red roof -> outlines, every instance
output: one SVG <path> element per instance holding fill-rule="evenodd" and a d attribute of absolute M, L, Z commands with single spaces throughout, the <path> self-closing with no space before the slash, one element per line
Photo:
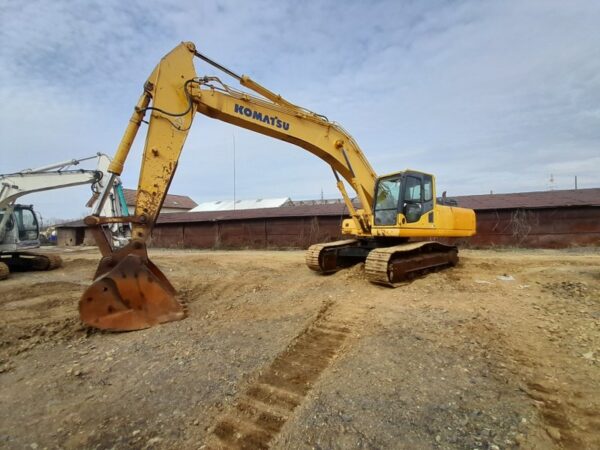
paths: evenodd
<path fill-rule="evenodd" d="M 503 209 L 528 208 L 545 208 L 579 206 L 600 206 L 600 188 L 594 188 L 590 189 L 568 190 L 543 191 L 502 194 L 493 194 L 460 196 L 454 197 L 457 201 L 459 206 L 476 210 Z"/>
<path fill-rule="evenodd" d="M 491 194 L 450 197 L 458 201 L 458 206 L 478 210 L 527 208 L 548 208 L 582 206 L 600 206 L 600 188 L 590 189 L 551 191 L 532 192 L 505 194 Z M 173 223 L 253 219 L 285 217 L 326 216 L 349 216 L 344 203 L 294 206 L 274 208 L 228 211 L 170 213 L 159 215 L 157 223 Z"/>
<path fill-rule="evenodd" d="M 298 206 L 289 206 L 276 208 L 272 208 L 220 211 L 198 212 L 166 213 L 159 215 L 157 223 L 202 222 L 209 221 L 238 220 L 268 218 L 298 217 L 315 216 L 336 216 L 345 217 L 349 215 L 344 203 L 338 203 L 336 204 L 306 205 Z"/>
<path fill-rule="evenodd" d="M 167 194 L 167 195 L 163 204 L 163 208 L 173 208 L 185 210 L 189 210 L 197 206 L 197 203 L 193 201 L 190 197 L 186 196 Z M 123 191 L 127 205 L 135 205 L 137 192 L 136 190 L 128 189 L 123 189 Z"/>

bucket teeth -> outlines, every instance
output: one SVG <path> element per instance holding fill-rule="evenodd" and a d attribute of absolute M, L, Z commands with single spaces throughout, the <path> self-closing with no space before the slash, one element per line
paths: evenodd
<path fill-rule="evenodd" d="M 79 309 L 81 320 L 92 327 L 106 330 L 121 331 L 127 331 L 143 329 L 159 324 L 183 319 L 186 315 L 183 306 L 175 299 L 175 292 L 171 285 L 159 269 L 143 255 L 135 254 L 128 254 L 119 258 L 119 262 L 110 270 L 106 272 L 94 281 L 92 285 L 86 289 L 79 302 Z"/>

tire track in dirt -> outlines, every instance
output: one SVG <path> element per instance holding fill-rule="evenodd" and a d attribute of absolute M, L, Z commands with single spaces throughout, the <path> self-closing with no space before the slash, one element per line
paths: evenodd
<path fill-rule="evenodd" d="M 243 392 L 223 415 L 219 417 L 216 424 L 210 431 L 203 448 L 216 449 L 268 449 L 270 444 L 286 422 L 292 417 L 295 409 L 301 404 L 320 376 L 332 363 L 341 350 L 343 345 L 353 333 L 360 322 L 361 311 L 356 308 L 337 311 L 329 301 L 321 310 L 313 322 L 302 331 L 283 352 L 278 355 Z"/>

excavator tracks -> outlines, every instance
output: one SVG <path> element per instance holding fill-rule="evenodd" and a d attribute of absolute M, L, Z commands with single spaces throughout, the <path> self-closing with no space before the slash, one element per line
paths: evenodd
<path fill-rule="evenodd" d="M 44 258 L 47 258 L 48 262 L 46 268 L 43 270 L 53 270 L 62 266 L 62 259 L 60 256 L 56 255 L 43 255 Z M 40 256 L 42 255 L 37 255 Z"/>
<path fill-rule="evenodd" d="M 315 244 L 309 247 L 305 255 L 305 260 L 308 267 L 312 270 L 323 273 L 331 273 L 336 271 L 340 268 L 336 261 L 335 255 L 333 258 L 328 257 L 327 250 L 339 249 L 346 247 L 352 247 L 357 245 L 359 241 L 355 239 L 351 239 L 347 240 L 343 240 L 326 243 Z"/>
<path fill-rule="evenodd" d="M 365 262 L 365 272 L 368 280 L 374 283 L 394 287 L 401 285 L 414 278 L 434 270 L 456 265 L 458 261 L 458 251 L 456 247 L 433 242 L 417 242 L 383 248 L 378 248 L 371 251 Z"/>
<path fill-rule="evenodd" d="M 5 263 L 0 262 L 0 280 L 2 280 L 8 277 L 10 273 L 9 268 Z"/>
<path fill-rule="evenodd" d="M 62 265 L 62 259 L 57 255 L 34 253 L 26 253 L 24 258 L 20 258 L 23 262 L 25 266 L 28 266 L 23 270 L 46 271 L 56 269 Z"/>
<path fill-rule="evenodd" d="M 362 242 L 356 239 L 352 239 L 312 245 L 307 251 L 305 257 L 307 266 L 312 270 L 326 274 L 332 273 L 360 262 L 365 262 L 365 272 L 368 280 L 374 283 L 395 287 L 433 270 L 456 265 L 458 261 L 458 251 L 456 247 L 447 245 L 432 241 L 408 243 L 386 247 L 376 247 L 377 243 L 372 241 Z"/>
<path fill-rule="evenodd" d="M 31 271 L 46 271 L 56 269 L 62 265 L 62 259 L 57 255 L 36 253 L 32 252 L 19 252 L 21 253 L 12 254 L 12 257 L 4 258 L 1 264 L 8 266 L 9 270 L 14 272 Z M 1 270 L 0 268 L 0 280 L 1 278 Z"/>

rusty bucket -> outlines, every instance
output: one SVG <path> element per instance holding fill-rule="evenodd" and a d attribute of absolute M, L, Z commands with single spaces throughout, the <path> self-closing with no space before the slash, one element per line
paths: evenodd
<path fill-rule="evenodd" d="M 183 319 L 186 314 L 184 308 L 175 298 L 176 291 L 162 272 L 149 260 L 145 244 L 140 241 L 132 241 L 131 243 L 101 260 L 92 285 L 85 290 L 79 302 L 79 311 L 81 320 L 88 325 L 99 329 L 117 331 L 129 331 L 147 328 L 163 323 Z"/>

